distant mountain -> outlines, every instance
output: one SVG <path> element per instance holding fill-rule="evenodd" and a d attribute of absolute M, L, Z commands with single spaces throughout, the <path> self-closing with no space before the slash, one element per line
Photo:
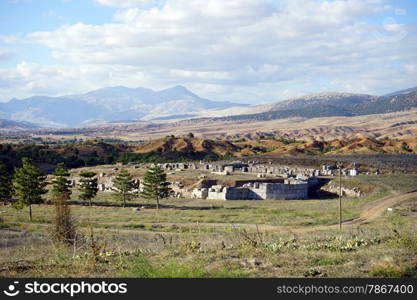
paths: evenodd
<path fill-rule="evenodd" d="M 204 110 L 214 110 L 246 105 L 234 103 L 214 101 L 202 98 L 191 92 L 184 87 L 178 86 L 160 91 L 155 91 L 144 88 L 130 88 L 119 86 L 105 88 L 78 95 L 71 95 L 60 97 L 53 97 L 37 96 L 19 100 L 13 99 L 5 103 L 0 103 L 0 117 L 16 121 L 28 121 L 46 127 L 75 127 L 94 123 L 107 122 L 116 122 L 120 121 L 158 119 L 156 118 L 170 119 L 169 115 L 187 115 Z"/>
<path fill-rule="evenodd" d="M 108 110 L 98 105 L 91 104 L 82 100 L 76 99 L 37 96 L 20 100 L 16 99 L 13 99 L 5 103 L 0 103 L 0 111 L 7 115 L 7 119 L 18 121 L 26 121 L 47 127 L 76 126 L 88 120 L 93 120 L 99 116 L 109 114 Z"/>
<path fill-rule="evenodd" d="M 107 109 L 117 113 L 106 118 L 116 122 L 118 117 L 120 121 L 121 119 L 118 113 L 126 114 L 130 117 L 124 117 L 123 120 L 128 118 L 133 119 L 141 119 L 145 120 L 154 119 L 170 119 L 169 115 L 179 115 L 213 109 L 223 109 L 238 106 L 246 106 L 242 104 L 227 102 L 214 101 L 202 98 L 182 86 L 177 86 L 167 89 L 159 91 L 143 88 L 129 88 L 121 86 L 111 87 L 101 89 L 80 95 L 70 95 L 68 97 L 82 100 L 92 104 L 103 106 Z"/>
<path fill-rule="evenodd" d="M 297 117 L 312 118 L 342 116 L 355 116 L 380 114 L 407 110 L 413 108 L 417 108 L 417 91 L 391 96 L 376 96 L 357 94 L 333 93 L 320 94 L 307 96 L 271 104 L 255 107 L 251 113 L 216 118 L 212 118 L 213 120 L 232 121 L 250 120 L 259 121 L 264 121 Z"/>
<path fill-rule="evenodd" d="M 23 130 L 26 129 L 36 128 L 39 127 L 34 124 L 26 122 L 18 122 L 9 120 L 1 119 L 0 120 L 0 130 L 3 129 L 13 129 L 11 130 L 21 129 Z"/>
<path fill-rule="evenodd" d="M 386 96 L 393 96 L 397 95 L 406 94 L 412 92 L 417 91 L 417 87 L 412 87 L 414 88 L 409 88 L 407 89 L 394 92 L 384 95 Z"/>
<path fill-rule="evenodd" d="M 284 101 L 263 105 L 258 106 L 252 109 L 252 113 L 256 113 L 276 111 L 304 110 L 305 109 L 323 106 L 331 106 L 342 107 L 346 105 L 350 105 L 357 104 L 368 101 L 379 97 L 376 96 L 361 94 L 343 93 L 331 92 L 329 93 L 323 93 L 308 95 L 296 98 L 289 99 Z"/>
<path fill-rule="evenodd" d="M 121 86 L 100 89 L 83 94 L 58 97 L 45 97 L 37 96 L 20 100 L 13 99 L 5 103 L 0 103 L 0 118 L 16 121 L 24 121 L 47 127 L 77 127 L 103 123 L 129 123 L 143 121 L 151 122 L 160 121 L 155 125 L 165 122 L 177 120 L 192 119 L 184 121 L 196 124 L 207 121 L 263 121 L 283 119 L 298 117 L 307 118 L 332 117 L 341 116 L 349 117 L 397 112 L 417 107 L 417 88 L 409 89 L 392 93 L 387 96 L 378 96 L 362 94 L 342 93 L 326 93 L 314 94 L 265 105 L 253 106 L 228 102 L 214 101 L 202 98 L 181 86 L 174 87 L 159 91 L 143 88 L 129 88 Z"/>

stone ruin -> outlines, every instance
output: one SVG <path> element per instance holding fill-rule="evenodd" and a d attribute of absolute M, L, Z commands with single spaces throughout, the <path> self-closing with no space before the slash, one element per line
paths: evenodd
<path fill-rule="evenodd" d="M 341 188 L 341 192 L 342 196 L 350 197 L 354 198 L 358 198 L 362 196 L 362 191 L 357 187 L 350 188 L 342 186 Z M 339 186 L 334 184 L 329 184 L 331 185 L 324 186 L 322 189 L 325 191 L 335 194 L 339 195 L 340 194 L 340 190 Z"/>
<path fill-rule="evenodd" d="M 230 187 L 222 185 L 214 185 L 209 188 L 200 188 L 193 190 L 192 195 L 193 198 L 203 199 L 224 200 L 263 200 L 270 199 L 277 200 L 275 199 L 289 200 L 308 199 L 308 189 L 309 187 L 308 182 L 294 179 L 284 180 L 284 183 L 268 183 L 256 182 L 244 184 L 242 187 Z"/>
<path fill-rule="evenodd" d="M 190 197 L 200 199 L 244 200 L 279 199 L 308 199 L 308 190 L 318 184 L 318 180 L 317 176 L 334 176 L 338 174 L 338 170 L 335 166 L 329 165 L 324 165 L 317 169 L 305 167 L 275 165 L 271 163 L 260 163 L 256 161 L 249 161 L 246 163 L 241 161 L 217 162 L 205 162 L 201 161 L 198 163 L 193 162 L 187 163 L 171 163 L 149 164 L 140 164 L 140 168 L 152 165 L 157 165 L 164 169 L 170 174 L 175 174 L 176 171 L 195 170 L 200 170 L 214 174 L 223 175 L 231 175 L 237 172 L 246 173 L 250 173 L 259 178 L 249 182 L 241 186 L 227 186 L 219 185 L 215 182 L 195 189 L 185 187 L 181 182 L 171 182 L 172 197 Z M 114 176 L 103 172 L 98 175 L 98 186 L 100 191 L 112 191 Z M 347 196 L 358 197 L 362 194 L 358 189 L 351 189 L 343 188 L 342 193 Z M 342 169 L 344 175 L 356 176 L 358 173 L 357 169 Z M 195 176 L 202 180 L 207 181 L 207 173 L 201 173 Z M 339 192 L 337 188 L 326 186 L 331 191 Z M 144 188 L 138 179 L 139 187 L 139 192 Z M 273 177 L 282 178 L 282 182 L 276 181 Z M 71 184 L 75 185 L 78 180 L 74 180 Z"/>

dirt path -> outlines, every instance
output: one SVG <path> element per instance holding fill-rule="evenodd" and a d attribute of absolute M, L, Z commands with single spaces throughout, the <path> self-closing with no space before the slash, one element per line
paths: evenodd
<path fill-rule="evenodd" d="M 405 200 L 410 199 L 417 196 L 417 191 L 413 191 L 407 193 L 395 195 L 391 195 L 375 201 L 367 205 L 364 210 L 361 214 L 359 218 L 349 221 L 342 223 L 345 225 L 362 224 L 367 223 L 375 219 L 383 214 L 387 209 L 387 208 L 391 207 L 395 204 Z"/>
<path fill-rule="evenodd" d="M 402 201 L 417 197 L 417 190 L 401 194 L 391 191 L 393 194 L 374 201 L 367 204 L 358 218 L 343 222 L 343 226 L 359 225 L 368 223 L 379 217 L 390 207 Z M 234 224 L 226 223 L 196 223 L 183 223 L 179 224 L 169 223 L 151 223 L 160 225 L 169 226 L 175 225 L 179 227 L 183 226 L 186 227 L 190 226 L 195 227 L 195 226 L 208 227 L 217 227 L 241 229 L 243 228 L 255 230 L 258 229 L 264 231 L 270 231 L 301 232 L 321 230 L 338 229 L 339 225 L 337 224 L 294 227 L 274 225 L 238 223 Z"/>

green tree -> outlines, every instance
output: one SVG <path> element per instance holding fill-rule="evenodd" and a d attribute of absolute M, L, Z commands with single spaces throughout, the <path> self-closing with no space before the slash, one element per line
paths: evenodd
<path fill-rule="evenodd" d="M 52 192 L 52 196 L 54 201 L 55 211 L 54 225 L 52 233 L 53 239 L 58 242 L 62 242 L 69 245 L 74 243 L 76 235 L 75 225 L 71 215 L 71 211 L 67 201 L 69 200 L 72 192 L 71 189 L 71 183 L 68 179 L 69 175 L 70 175 L 68 171 L 65 167 L 63 163 L 60 163 L 55 170 L 54 173 L 55 178 L 53 180 Z"/>
<path fill-rule="evenodd" d="M 144 185 L 143 191 L 141 194 L 144 198 L 149 199 L 154 199 L 156 202 L 156 208 L 159 209 L 159 200 L 168 197 L 170 191 L 169 187 L 169 183 L 166 179 L 166 175 L 163 169 L 157 166 L 149 167 L 145 173 L 143 185 Z"/>
<path fill-rule="evenodd" d="M 188 138 L 192 139 L 193 138 L 195 137 L 193 133 L 191 132 L 188 133 Z"/>
<path fill-rule="evenodd" d="M 12 192 L 12 177 L 11 175 L 4 164 L 0 164 L 0 201 L 3 201 L 5 205 L 10 198 L 11 200 Z"/>
<path fill-rule="evenodd" d="M 122 206 L 125 207 L 126 203 L 126 201 L 129 201 L 134 194 L 134 190 L 137 189 L 137 185 L 133 179 L 131 174 L 126 170 L 128 169 L 121 169 L 121 171 L 119 172 L 114 180 L 113 190 L 115 193 L 117 200 L 122 200 Z"/>
<path fill-rule="evenodd" d="M 91 207 L 92 203 L 92 199 L 96 197 L 98 190 L 98 180 L 95 176 L 97 175 L 97 173 L 89 171 L 85 171 L 80 173 L 81 178 L 79 184 L 79 189 L 80 193 L 79 198 L 84 201 L 89 201 L 89 204 Z"/>
<path fill-rule="evenodd" d="M 59 163 L 53 174 L 55 178 L 52 181 L 53 185 L 52 190 L 52 194 L 54 197 L 58 197 L 67 200 L 69 200 L 72 192 L 71 189 L 71 182 L 66 178 L 70 175 L 68 171 L 65 167 L 64 163 Z"/>
<path fill-rule="evenodd" d="M 16 196 L 17 200 L 13 205 L 16 209 L 21 209 L 26 206 L 30 207 L 29 208 L 29 217 L 32 222 L 32 204 L 38 204 L 43 202 L 43 195 L 47 192 L 46 188 L 46 176 L 42 175 L 38 168 L 33 164 L 31 162 L 29 158 L 24 157 L 22 160 L 22 168 L 16 168 L 15 173 L 12 180 L 13 188 L 13 195 Z"/>

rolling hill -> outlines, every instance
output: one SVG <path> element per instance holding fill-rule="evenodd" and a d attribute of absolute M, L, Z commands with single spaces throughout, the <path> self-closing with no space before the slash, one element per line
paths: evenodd
<path fill-rule="evenodd" d="M 202 159 L 208 155 L 220 158 L 228 155 L 238 157 L 257 155 L 319 155 L 374 154 L 417 154 L 417 138 L 412 138 L 403 140 L 387 139 L 377 140 L 377 139 L 361 137 L 347 140 L 341 140 L 337 139 L 329 141 L 299 141 L 294 139 L 265 137 L 254 140 L 241 139 L 232 141 L 226 140 L 217 140 L 197 138 L 177 137 L 167 137 L 153 140 L 143 145 L 136 146 L 133 151 L 134 153 L 145 154 L 153 153 L 161 157 L 171 157 L 175 154 L 179 157 L 186 157 L 196 159 Z"/>

